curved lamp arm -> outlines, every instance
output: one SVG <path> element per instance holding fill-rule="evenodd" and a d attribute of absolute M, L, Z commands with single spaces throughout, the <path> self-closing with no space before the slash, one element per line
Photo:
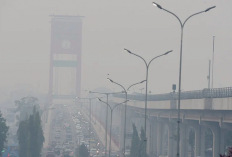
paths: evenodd
<path fill-rule="evenodd" d="M 184 27 L 186 23 L 190 18 L 194 16 L 205 12 L 206 11 L 203 11 L 193 14 L 186 19 L 183 24 L 183 28 Z"/>
<path fill-rule="evenodd" d="M 125 103 L 130 100 L 127 100 L 121 103 L 117 104 L 112 108 L 109 104 L 103 101 L 99 98 L 96 98 L 97 100 L 104 103 L 108 106 L 109 106 L 112 111 L 116 106 L 117 106 L 121 104 Z"/>
<path fill-rule="evenodd" d="M 132 85 L 128 87 L 127 91 L 133 86 L 139 84 L 140 84 L 146 81 L 147 80 L 143 80 L 143 81 L 133 84 Z"/>
<path fill-rule="evenodd" d="M 108 78 L 107 78 L 109 81 L 113 83 L 118 85 L 123 88 L 123 89 L 126 93 L 126 90 L 122 85 L 118 83 L 113 81 L 112 79 Z"/>
<path fill-rule="evenodd" d="M 96 98 L 97 100 L 104 103 L 112 110 L 112 107 L 107 103 L 103 101 L 99 98 Z"/>
<path fill-rule="evenodd" d="M 153 60 L 154 60 L 160 57 L 168 54 L 174 50 L 170 50 L 172 51 L 169 51 L 161 55 L 157 56 L 150 60 L 149 64 L 148 62 L 148 68 L 149 66 Z"/>
<path fill-rule="evenodd" d="M 171 14 L 177 18 L 180 23 L 181 27 L 183 28 L 186 22 L 192 17 L 201 13 L 207 12 L 212 9 L 216 8 L 216 6 L 210 7 L 203 11 L 193 14 L 186 19 L 182 25 L 182 23 L 178 16 L 172 12 L 168 10 L 163 8 L 164 7 L 160 7 L 162 6 L 154 2 L 152 4 L 160 9 L 165 11 Z"/>
<path fill-rule="evenodd" d="M 127 49 L 124 49 L 125 51 L 138 57 L 142 59 L 144 62 L 147 68 L 147 63 L 144 58 L 134 53 L 133 53 Z"/>
<path fill-rule="evenodd" d="M 115 105 L 112 109 L 113 111 L 114 109 L 114 108 L 118 106 L 119 105 L 120 105 L 129 101 L 130 100 L 127 100 L 123 102 Z"/>

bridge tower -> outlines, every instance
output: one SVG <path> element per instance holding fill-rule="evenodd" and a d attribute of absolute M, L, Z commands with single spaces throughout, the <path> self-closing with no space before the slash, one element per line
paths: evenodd
<path fill-rule="evenodd" d="M 81 64 L 82 42 L 82 20 L 83 16 L 73 16 L 55 15 L 51 15 L 51 43 L 50 58 L 49 81 L 49 90 L 48 94 L 49 100 L 47 101 L 51 102 L 55 99 L 75 99 L 76 96 L 80 96 L 81 88 Z M 65 86 L 62 86 L 61 82 L 64 83 L 65 81 Z M 62 92 L 66 88 L 66 93 Z"/>

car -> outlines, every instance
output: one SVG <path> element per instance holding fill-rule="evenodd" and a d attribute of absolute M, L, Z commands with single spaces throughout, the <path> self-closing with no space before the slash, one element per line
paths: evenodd
<path fill-rule="evenodd" d="M 67 135 L 68 134 L 71 134 L 72 133 L 71 130 L 66 130 Z"/>
<path fill-rule="evenodd" d="M 111 151 L 111 152 L 110 156 L 113 157 L 119 157 L 119 153 L 115 151 Z M 125 153 L 125 155 L 126 155 L 126 154 Z"/>
<path fill-rule="evenodd" d="M 71 156 L 69 157 L 73 157 L 73 155 L 74 155 L 72 150 L 70 149 L 65 149 L 64 154 L 63 152 L 64 156 L 67 155 Z"/>
<path fill-rule="evenodd" d="M 61 138 L 61 136 L 55 136 L 55 139 L 60 140 Z"/>
<path fill-rule="evenodd" d="M 80 141 L 80 144 L 85 144 L 85 141 Z"/>
<path fill-rule="evenodd" d="M 129 156 L 130 154 L 130 150 L 126 150 L 125 153 L 125 155 Z"/>
<path fill-rule="evenodd" d="M 65 141 L 68 142 L 73 140 L 70 138 L 66 138 Z"/>
<path fill-rule="evenodd" d="M 69 145 L 65 145 L 65 149 L 71 149 L 71 146 Z"/>
<path fill-rule="evenodd" d="M 76 135 L 79 135 L 83 132 L 81 130 L 77 130 L 76 133 Z"/>
<path fill-rule="evenodd" d="M 93 148 L 91 148 L 90 151 L 90 156 L 93 157 L 93 155 L 99 155 L 97 153 L 97 149 Z M 98 153 L 99 153 L 99 152 L 98 151 Z"/>
<path fill-rule="evenodd" d="M 78 130 L 81 130 L 81 127 L 80 126 L 76 126 L 77 131 Z"/>
<path fill-rule="evenodd" d="M 61 143 L 62 142 L 58 141 L 57 140 L 56 145 L 61 145 Z"/>
<path fill-rule="evenodd" d="M 72 141 L 70 141 L 68 142 L 72 149 L 73 147 L 74 149 L 74 142 Z"/>
<path fill-rule="evenodd" d="M 46 153 L 46 157 L 55 157 L 55 153 L 51 151 L 49 151 Z"/>
<path fill-rule="evenodd" d="M 55 136 L 61 136 L 61 133 L 55 133 Z"/>

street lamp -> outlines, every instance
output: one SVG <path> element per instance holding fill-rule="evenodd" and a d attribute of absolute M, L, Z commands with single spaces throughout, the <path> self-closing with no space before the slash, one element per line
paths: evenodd
<path fill-rule="evenodd" d="M 181 80 L 182 64 L 182 49 L 183 37 L 183 33 L 184 27 L 186 23 L 190 18 L 194 16 L 202 13 L 207 12 L 210 10 L 215 8 L 216 6 L 211 7 L 203 11 L 198 12 L 194 14 L 193 14 L 186 19 L 182 24 L 182 22 L 179 17 L 170 11 L 165 9 L 158 4 L 154 2 L 153 1 L 153 5 L 159 8 L 160 9 L 165 11 L 171 14 L 176 17 L 180 24 L 181 28 L 181 41 L 180 52 L 180 56 L 179 73 L 179 85 L 178 102 L 178 118 L 177 122 L 178 126 L 177 135 L 177 157 L 179 157 L 179 148 L 180 132 L 180 101 L 181 85 Z"/>
<path fill-rule="evenodd" d="M 110 138 L 109 151 L 109 157 L 110 157 L 111 149 L 111 139 L 112 125 L 112 119 L 113 111 L 117 106 L 127 102 L 128 100 L 125 101 L 121 103 L 117 104 L 112 108 L 109 104 L 103 101 L 99 98 L 97 98 L 97 100 L 104 103 L 110 108 L 111 112 L 111 117 L 110 130 Z"/>
<path fill-rule="evenodd" d="M 138 90 L 141 90 L 141 94 L 142 94 L 142 90 L 145 88 L 142 88 Z"/>
<path fill-rule="evenodd" d="M 75 97 L 78 99 L 85 100 L 89 100 L 89 106 L 90 104 L 89 111 L 89 122 L 90 120 L 89 125 L 89 152 L 90 150 L 90 143 L 91 129 L 91 103 L 93 99 L 97 99 L 95 98 L 85 98 Z"/>
<path fill-rule="evenodd" d="M 127 92 L 131 87 L 135 85 L 140 84 L 146 81 L 146 80 L 141 81 L 137 83 L 135 83 L 130 86 L 129 87 L 127 90 L 120 84 L 116 82 L 115 83 L 112 79 L 108 78 L 107 78 L 109 81 L 115 84 L 116 84 L 122 88 L 123 88 L 125 95 L 125 100 L 127 100 Z M 125 101 L 125 108 L 124 113 L 125 111 L 124 120 L 124 136 L 123 141 L 124 139 L 123 144 L 123 150 L 124 148 L 123 153 L 123 157 L 125 157 L 125 146 L 126 132 L 126 114 L 127 104 Z"/>
<path fill-rule="evenodd" d="M 106 147 L 105 152 L 105 157 L 106 157 L 107 149 L 107 133 L 108 125 L 107 127 L 108 123 L 108 105 L 106 111 L 106 115 L 105 130 L 105 149 Z M 89 93 L 102 94 L 106 95 L 107 99 L 107 105 L 108 103 L 108 96 L 112 94 L 118 94 L 123 92 L 118 92 L 108 93 L 104 93 L 98 92 L 88 91 Z"/>
<path fill-rule="evenodd" d="M 147 111 L 147 92 L 148 88 L 147 90 L 148 82 L 148 73 L 149 67 L 152 61 L 162 56 L 164 56 L 172 52 L 172 50 L 170 51 L 168 51 L 165 53 L 155 57 L 149 61 L 149 63 L 146 62 L 144 58 L 134 53 L 133 53 L 130 51 L 126 49 L 124 49 L 125 51 L 129 53 L 138 57 L 143 60 L 146 66 L 146 86 L 145 91 L 146 89 L 145 98 L 145 124 L 144 128 L 145 132 L 145 138 L 147 138 L 146 135 L 146 121 L 147 117 L 146 119 Z M 145 145 L 144 144 L 145 150 L 145 156 L 143 157 L 146 157 L 146 151 L 147 139 L 144 139 Z"/>

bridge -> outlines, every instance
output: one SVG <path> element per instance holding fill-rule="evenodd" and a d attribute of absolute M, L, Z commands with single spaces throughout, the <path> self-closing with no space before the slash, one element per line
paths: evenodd
<path fill-rule="evenodd" d="M 205 133 L 206 129 L 210 129 L 213 134 L 213 144 L 212 151 L 213 157 L 218 157 L 220 153 L 225 154 L 225 131 L 232 131 L 232 87 L 228 87 L 226 88 L 222 88 L 206 89 L 193 91 L 181 92 L 181 100 L 180 115 L 181 119 L 180 130 L 180 157 L 187 157 L 189 152 L 188 141 L 189 143 L 189 133 L 190 127 L 194 128 L 195 136 L 195 145 L 194 156 L 198 156 L 205 157 Z M 148 95 L 147 112 L 147 135 L 148 139 L 147 144 L 147 149 L 148 155 L 155 151 L 158 156 L 165 155 L 172 157 L 176 156 L 176 152 L 177 148 L 175 136 L 178 114 L 177 110 L 178 100 L 178 92 L 171 92 L 171 93 L 152 95 Z M 131 100 L 127 104 L 127 132 L 132 132 L 132 122 L 139 128 L 144 126 L 144 106 L 145 94 L 129 94 L 127 99 Z M 113 96 L 113 103 L 122 103 L 125 99 L 125 94 L 118 94 Z M 121 110 L 121 135 L 123 135 L 124 125 L 123 110 Z M 120 148 L 122 151 L 123 143 L 123 136 L 120 136 Z M 165 136 L 167 136 L 167 145 L 165 150 Z M 169 131 L 165 135 L 165 127 Z M 128 141 L 126 145 L 130 144 Z"/>

